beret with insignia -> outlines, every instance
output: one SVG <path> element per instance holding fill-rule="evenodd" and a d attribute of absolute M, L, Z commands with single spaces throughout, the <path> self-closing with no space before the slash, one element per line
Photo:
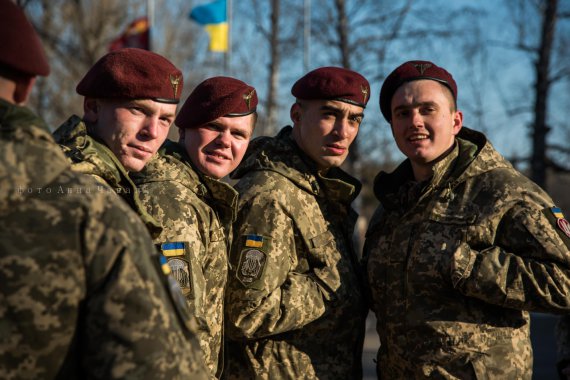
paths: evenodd
<path fill-rule="evenodd" d="M 179 102 L 183 84 L 182 72 L 163 56 L 146 50 L 134 48 L 125 48 L 108 53 L 94 64 L 77 86 L 76 90 L 78 94 L 89 97 L 96 98 L 150 99 L 158 102 L 175 104 Z"/>
<path fill-rule="evenodd" d="M 308 73 L 298 80 L 293 86 L 291 90 L 292 95 L 298 99 L 313 100 L 317 99 L 328 100 L 336 100 L 359 106 L 365 108 L 369 99 L 370 91 L 370 87 L 369 83 L 363 76 L 356 72 L 348 69 L 337 67 L 321 67 Z"/>
<path fill-rule="evenodd" d="M 256 111 L 258 100 L 255 88 L 240 80 L 230 77 L 218 76 L 207 79 L 201 83 L 194 89 L 185 102 L 176 118 L 175 123 L 178 127 L 183 129 L 196 128 L 220 117 L 238 117 L 248 115 Z"/>
<path fill-rule="evenodd" d="M 31 24 L 26 17 L 22 9 L 10 0 L 0 0 L 0 68 L 5 70 L 12 71 L 26 75 L 34 76 L 38 75 L 47 76 L 51 70 L 41 42 L 36 32 Z"/>
<path fill-rule="evenodd" d="M 380 93 L 380 108 L 383 115 L 389 123 L 391 120 L 391 104 L 392 98 L 397 89 L 404 83 L 416 80 L 427 79 L 437 81 L 446 86 L 451 92 L 455 101 L 457 100 L 457 86 L 455 81 L 449 72 L 429 61 L 424 61 L 417 60 L 405 62 L 388 75 L 383 84 Z"/>

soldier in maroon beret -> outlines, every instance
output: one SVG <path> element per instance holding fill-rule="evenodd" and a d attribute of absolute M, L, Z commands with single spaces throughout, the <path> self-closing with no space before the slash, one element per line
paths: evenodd
<path fill-rule="evenodd" d="M 183 85 L 182 72 L 163 56 L 145 50 L 133 48 L 125 48 L 108 53 L 94 64 L 79 83 L 76 89 L 77 93 L 84 96 L 84 118 L 73 115 L 53 133 L 71 162 L 74 170 L 94 176 L 98 180 L 110 186 L 125 199 L 151 229 L 158 230 L 157 224 L 140 206 L 135 187 L 127 173 L 140 171 L 155 154 L 166 138 L 170 127 L 174 120 Z"/>
<path fill-rule="evenodd" d="M 396 144 L 407 159 L 391 173 L 380 172 L 374 181 L 374 192 L 381 204 L 369 224 L 363 256 L 381 344 L 378 354 L 377 370 L 380 379 L 435 378 L 477 379 L 482 377 L 528 379 L 532 378 L 532 353 L 529 335 L 529 311 L 569 313 L 570 306 L 570 225 L 561 211 L 541 188 L 513 168 L 511 164 L 497 152 L 482 133 L 463 127 L 463 114 L 457 107 L 457 84 L 449 72 L 429 61 L 408 61 L 396 68 L 384 81 L 380 94 L 380 110 L 390 125 Z"/>
<path fill-rule="evenodd" d="M 195 337 L 197 328 L 184 303 L 175 302 L 182 297 L 173 279 L 166 277 L 158 264 L 159 257 L 144 226 L 133 211 L 112 191 L 99 191 L 102 187 L 93 178 L 73 172 L 68 161 L 43 121 L 24 105 L 37 75 L 48 75 L 49 66 L 38 36 L 22 10 L 10 0 L 0 0 L 0 301 L 0 379 L 201 379 L 207 378 L 199 345 Z"/>
<path fill-rule="evenodd" d="M 229 342 L 228 367 L 233 379 L 267 378 L 272 379 L 357 379 L 362 377 L 361 361 L 364 326 L 367 311 L 357 260 L 351 238 L 356 219 L 351 203 L 359 193 L 361 186 L 357 180 L 339 168 L 346 158 L 359 129 L 370 93 L 369 83 L 363 76 L 351 70 L 335 67 L 322 67 L 308 73 L 294 84 L 291 91 L 296 100 L 289 112 L 294 125 L 283 128 L 276 137 L 265 137 L 254 140 L 243 162 L 232 176 L 239 180 L 236 188 L 240 194 L 238 215 L 231 254 L 226 311 Z"/>
<path fill-rule="evenodd" d="M 231 77 L 218 76 L 205 80 L 194 89 L 183 105 L 175 121 L 180 133 L 179 142 L 167 141 L 161 148 L 158 155 L 141 172 L 131 175 L 140 190 L 142 203 L 150 215 L 155 218 L 163 229 L 161 234 L 155 238 L 155 243 L 160 247 L 185 294 L 189 306 L 199 320 L 201 328 L 199 334 L 207 365 L 212 378 L 221 378 L 223 369 L 224 321 L 224 299 L 227 276 L 227 258 L 238 193 L 228 184 L 219 180 L 235 169 L 244 156 L 254 129 L 257 117 L 256 109 L 258 101 L 255 89 L 242 81 Z"/>

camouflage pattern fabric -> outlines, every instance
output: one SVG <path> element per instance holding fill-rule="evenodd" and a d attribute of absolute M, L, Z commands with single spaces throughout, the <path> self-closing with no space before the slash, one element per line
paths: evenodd
<path fill-rule="evenodd" d="M 226 314 L 229 338 L 229 379 L 357 379 L 362 377 L 361 361 L 367 306 L 364 301 L 361 276 L 352 243 L 352 235 L 357 215 L 349 205 L 360 192 L 360 183 L 339 169 L 330 169 L 326 178 L 317 172 L 315 166 L 298 148 L 291 137 L 292 127 L 286 127 L 274 138 L 260 138 L 251 142 L 247 157 L 235 174 L 240 180 L 236 187 L 240 194 L 238 218 L 234 226 L 234 242 L 232 246 L 226 305 Z"/>
<path fill-rule="evenodd" d="M 380 173 L 375 180 L 375 192 L 381 204 L 369 226 L 364 252 L 373 309 L 377 318 L 377 329 L 381 343 L 377 363 L 379 379 L 415 378 L 474 379 L 487 378 L 530 379 L 532 374 L 532 352 L 529 336 L 529 311 L 562 313 L 570 310 L 570 238 L 558 227 L 552 200 L 542 189 L 515 170 L 491 145 L 482 134 L 463 127 L 458 136 L 455 150 L 445 159 L 435 165 L 433 178 L 425 183 L 415 183 L 408 159 L 391 174 Z"/>
<path fill-rule="evenodd" d="M 26 108 L 14 106 L 0 99 L 0 379 L 206 379 L 198 342 L 194 339 L 197 327 L 182 301 L 179 287 L 170 287 L 158 265 L 157 256 L 145 228 L 134 213 L 106 185 L 103 190 L 92 178 L 72 172 L 66 159 L 43 123 Z"/>
<path fill-rule="evenodd" d="M 160 226 L 145 210 L 140 203 L 139 195 L 126 170 L 109 148 L 97 139 L 91 136 L 85 123 L 77 116 L 73 115 L 56 130 L 53 135 L 71 164 L 74 171 L 92 176 L 99 182 L 108 185 L 128 203 L 144 222 L 153 237 L 160 233 Z"/>
<path fill-rule="evenodd" d="M 227 280 L 228 250 L 227 232 L 233 220 L 237 203 L 237 192 L 228 184 L 197 173 L 183 147 L 168 140 L 159 151 L 160 155 L 149 162 L 143 171 L 131 175 L 140 190 L 141 201 L 147 211 L 162 225 L 162 233 L 153 240 L 160 246 L 181 286 L 191 310 L 199 321 L 199 331 L 198 336 L 205 355 L 206 362 L 213 378 L 220 378 L 223 370 L 223 316 L 224 294 Z"/>

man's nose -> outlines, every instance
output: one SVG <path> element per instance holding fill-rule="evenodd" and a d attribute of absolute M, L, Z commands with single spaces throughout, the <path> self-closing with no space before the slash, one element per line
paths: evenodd
<path fill-rule="evenodd" d="M 150 117 L 145 120 L 145 124 L 141 132 L 142 135 L 149 139 L 154 139 L 158 138 L 158 133 L 159 123 L 158 118 L 152 117 Z"/>

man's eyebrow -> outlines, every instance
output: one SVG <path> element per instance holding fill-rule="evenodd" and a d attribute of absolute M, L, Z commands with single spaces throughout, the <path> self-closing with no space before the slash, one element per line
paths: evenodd
<path fill-rule="evenodd" d="M 342 111 L 342 109 L 334 106 L 328 105 L 324 105 L 319 108 L 326 111 L 326 110 L 338 113 L 341 113 Z"/>
<path fill-rule="evenodd" d="M 344 109 L 337 107 L 329 105 L 322 105 L 320 109 L 325 111 L 329 111 L 337 113 L 337 114 L 341 114 L 345 112 Z M 348 116 L 351 117 L 364 117 L 364 113 L 363 112 L 355 113 L 350 113 L 349 111 Z"/>
<path fill-rule="evenodd" d="M 394 110 L 407 109 L 415 108 L 423 106 L 437 106 L 437 103 L 432 101 L 426 101 L 422 102 L 417 102 L 410 104 L 404 104 L 396 106 Z"/>

